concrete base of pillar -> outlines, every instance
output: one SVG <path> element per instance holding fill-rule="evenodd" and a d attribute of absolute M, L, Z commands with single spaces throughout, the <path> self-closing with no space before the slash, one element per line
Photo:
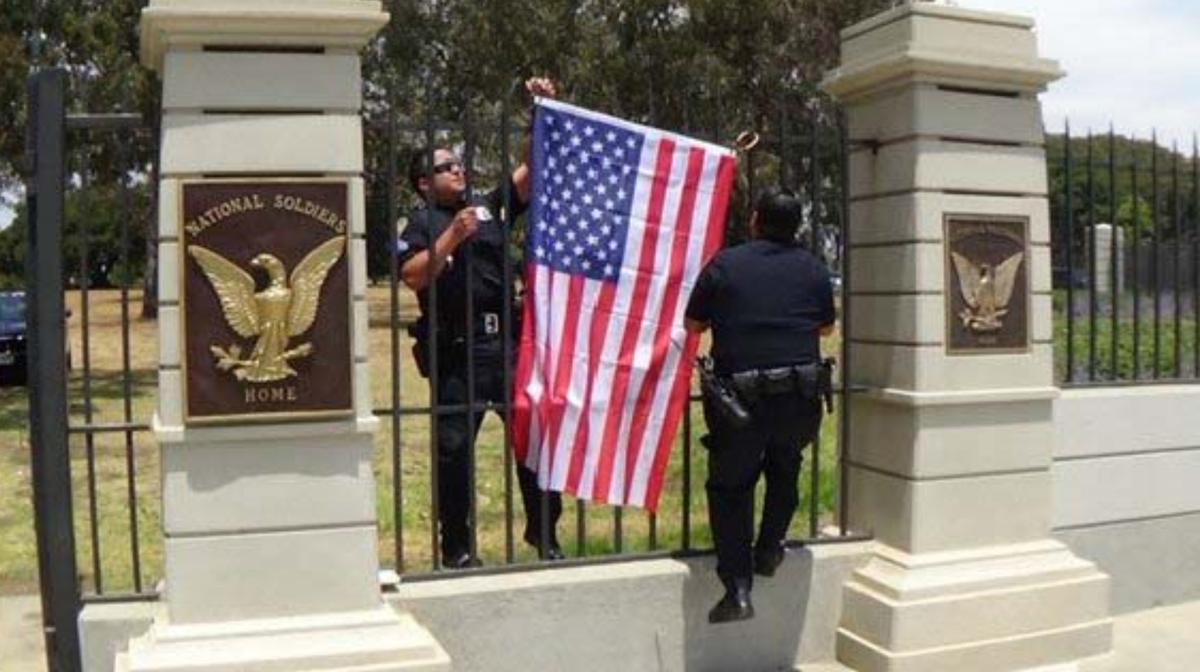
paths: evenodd
<path fill-rule="evenodd" d="M 407 614 L 398 614 L 382 605 L 377 610 L 282 618 L 175 626 L 161 619 L 143 636 L 130 642 L 129 651 L 117 656 L 115 669 L 120 672 L 268 672 L 297 670 L 331 672 L 448 672 L 451 668 L 450 658 L 430 633 Z"/>
<path fill-rule="evenodd" d="M 1057 667 L 1107 652 L 1111 648 L 1112 624 L 1108 614 L 1109 579 L 1092 564 L 1073 555 L 1065 546 L 1053 540 L 964 551 L 911 555 L 881 546 L 873 560 L 855 574 L 845 586 L 842 622 L 838 632 L 837 659 L 860 672 L 984 672 Z"/>

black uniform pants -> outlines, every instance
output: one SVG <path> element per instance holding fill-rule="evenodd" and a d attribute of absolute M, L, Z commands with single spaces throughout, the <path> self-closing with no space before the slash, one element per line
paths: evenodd
<path fill-rule="evenodd" d="M 818 400 L 806 398 L 796 392 L 760 398 L 751 408 L 752 419 L 748 426 L 741 428 L 732 427 L 705 399 L 704 407 L 709 433 L 707 439 L 709 476 L 706 484 L 710 523 L 718 558 L 717 574 L 728 587 L 736 579 L 751 583 L 753 571 L 753 549 L 762 552 L 775 548 L 783 541 L 798 504 L 798 478 L 802 461 L 802 449 L 816 437 L 821 421 L 821 408 Z M 757 541 L 753 539 L 753 493 L 760 474 L 766 477 L 766 489 L 761 523 Z"/>
<path fill-rule="evenodd" d="M 471 484 L 470 471 L 473 449 L 484 415 L 482 411 L 474 412 L 470 422 L 465 411 L 438 414 L 437 426 L 439 519 L 441 526 L 441 550 L 444 556 L 455 556 L 469 551 L 473 532 L 469 522 Z M 474 363 L 475 402 L 505 403 L 506 399 L 501 348 L 498 341 L 484 340 L 476 343 Z M 466 357 L 460 354 L 439 361 L 438 394 L 438 405 L 466 405 L 468 401 L 468 382 Z M 519 463 L 516 470 L 526 517 L 524 539 L 530 543 L 540 543 L 543 490 L 538 487 L 535 473 Z M 549 540 L 556 544 L 555 526 L 561 514 L 561 494 L 549 491 L 546 495 L 548 506 Z"/>

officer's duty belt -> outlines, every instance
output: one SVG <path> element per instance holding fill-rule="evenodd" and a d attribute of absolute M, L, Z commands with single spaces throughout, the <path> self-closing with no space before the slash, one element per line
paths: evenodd
<path fill-rule="evenodd" d="M 731 374 L 730 379 L 733 387 L 744 399 L 751 400 L 756 398 L 797 392 L 806 398 L 825 398 L 828 404 L 831 391 L 831 378 L 832 362 L 828 361 L 766 369 L 756 369 Z"/>

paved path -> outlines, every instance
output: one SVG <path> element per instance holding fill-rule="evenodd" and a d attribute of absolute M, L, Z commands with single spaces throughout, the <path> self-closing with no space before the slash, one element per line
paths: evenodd
<path fill-rule="evenodd" d="M 1190 602 L 1184 604 L 1138 612 L 1117 618 L 1114 637 L 1114 651 L 1111 655 L 1080 665 L 1080 672 L 1193 672 L 1200 669 L 1200 602 Z"/>
<path fill-rule="evenodd" d="M 1200 665 L 1200 601 L 1124 615 L 1116 619 L 1114 654 L 1082 663 L 1078 672 L 1196 672 Z M 40 629 L 39 601 L 36 596 L 0 597 L 0 672 L 45 672 Z M 834 663 L 800 666 L 801 672 L 842 672 L 848 669 Z"/>
<path fill-rule="evenodd" d="M 5 596 L 0 598 L 0 672 L 44 672 L 45 666 L 40 617 L 40 599 L 36 596 L 21 596 L 15 597 Z"/>

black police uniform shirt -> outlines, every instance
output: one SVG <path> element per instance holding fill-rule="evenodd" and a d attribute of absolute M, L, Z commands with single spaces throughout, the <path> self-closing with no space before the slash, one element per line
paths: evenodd
<path fill-rule="evenodd" d="M 712 331 L 712 353 L 716 373 L 723 375 L 749 370 L 815 362 L 820 359 L 819 328 L 835 321 L 832 287 L 827 269 L 811 254 L 798 245 L 758 239 L 719 252 L 701 272 L 692 291 L 686 311 L 687 318 L 710 324 Z"/>
<path fill-rule="evenodd" d="M 510 263 L 507 253 L 508 243 L 500 216 L 505 190 L 498 188 L 482 196 L 477 196 L 457 207 L 449 208 L 439 205 L 420 207 L 411 214 L 409 224 L 401 234 L 397 262 L 400 268 L 416 254 L 426 250 L 449 226 L 458 211 L 465 207 L 487 207 L 492 217 L 490 221 L 479 221 L 476 233 L 457 247 L 437 280 L 437 319 L 441 336 L 462 337 L 466 335 L 466 318 L 468 263 L 470 257 L 475 328 L 476 335 L 487 335 L 484 313 L 500 315 L 504 309 L 504 263 Z M 423 315 L 430 317 L 430 288 L 418 291 L 418 304 Z M 515 186 L 509 181 L 509 191 L 514 216 L 521 214 L 526 207 L 517 199 Z"/>

